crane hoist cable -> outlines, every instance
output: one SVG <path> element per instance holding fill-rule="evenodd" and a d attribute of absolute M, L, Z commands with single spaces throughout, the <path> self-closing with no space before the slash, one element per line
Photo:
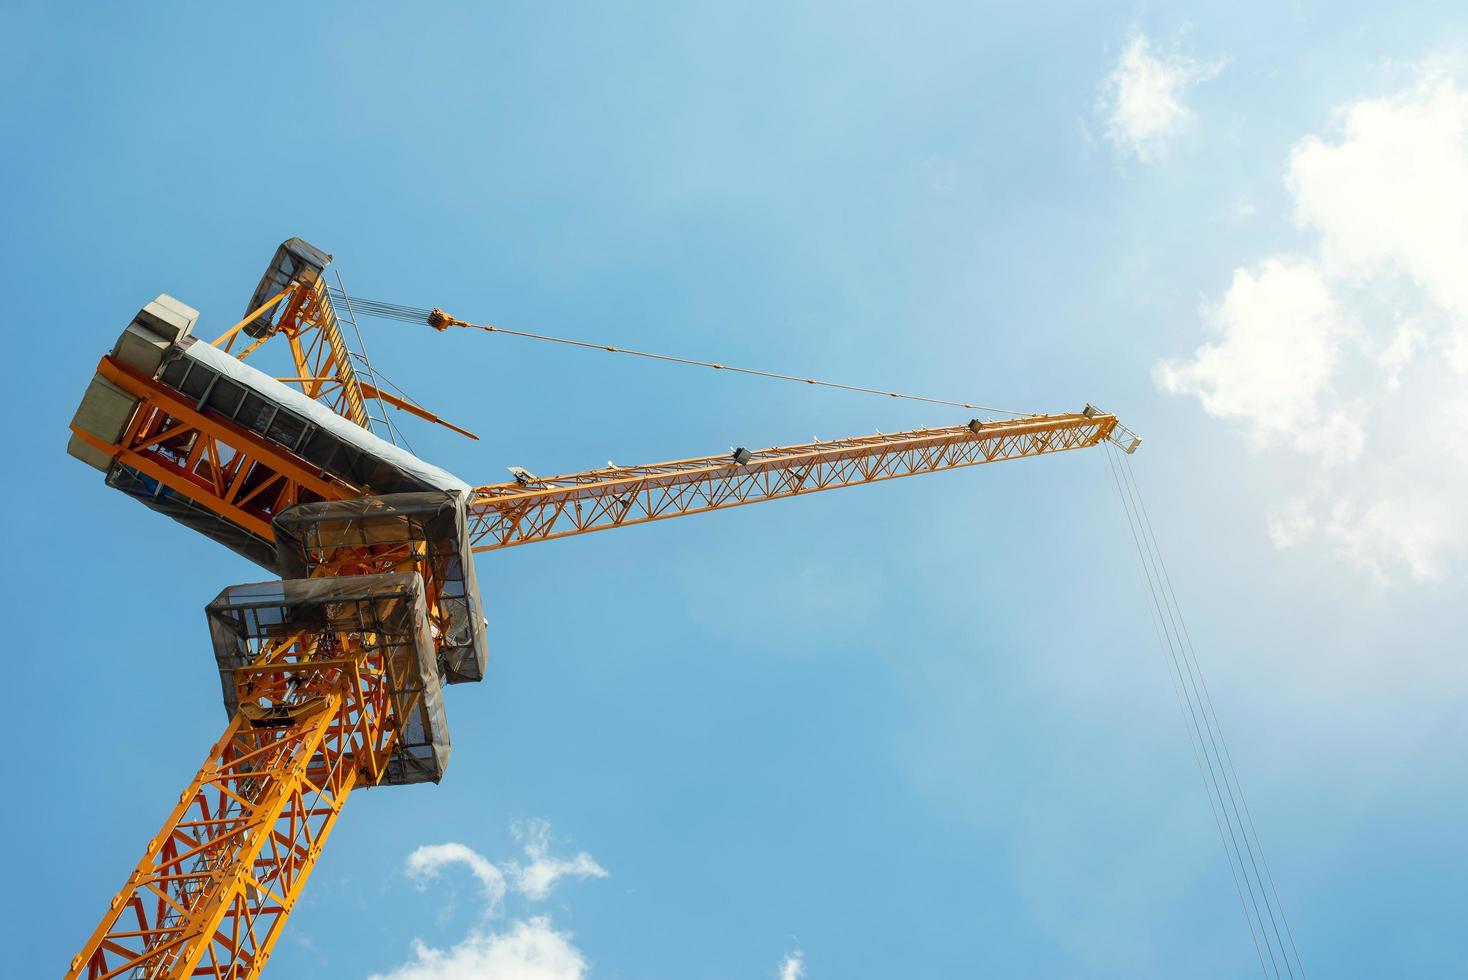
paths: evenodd
<path fill-rule="evenodd" d="M 1163 613 L 1151 564 L 1152 549 L 1143 550 L 1143 538 L 1134 511 L 1135 501 L 1124 485 L 1117 466 L 1108 453 L 1108 467 L 1124 508 L 1138 559 L 1138 571 L 1151 602 L 1150 617 L 1159 648 L 1164 654 L 1169 668 L 1168 673 L 1195 762 L 1205 790 L 1211 815 L 1224 851 L 1239 902 L 1262 973 L 1267 979 L 1277 975 L 1277 962 L 1269 945 L 1270 964 L 1266 965 L 1258 928 L 1259 912 L 1256 898 L 1245 867 L 1240 878 L 1242 864 L 1233 827 L 1223 807 L 1212 756 L 1208 754 L 1194 699 L 1188 689 L 1167 618 Z M 1244 895 L 1246 882 L 1249 886 L 1249 900 Z"/>
<path fill-rule="evenodd" d="M 1204 675 L 1128 457 L 1107 446 L 1107 462 L 1127 517 L 1159 644 L 1170 663 L 1174 690 L 1239 899 L 1264 977 L 1274 980 L 1305 980 L 1304 966 L 1268 863 Z"/>
<path fill-rule="evenodd" d="M 458 319 L 438 308 L 423 309 L 353 296 L 349 300 L 357 313 L 382 319 L 411 323 L 424 323 L 441 332 L 451 327 L 470 329 L 581 348 L 635 356 L 666 362 L 853 392 L 879 395 L 892 398 L 989 412 L 994 414 L 1016 417 L 1028 417 L 1038 413 L 1004 409 L 992 406 L 891 391 L 755 369 L 672 355 L 635 350 L 609 344 L 571 339 L 488 324 L 476 324 Z M 333 288 L 332 295 L 347 298 L 345 293 Z"/>

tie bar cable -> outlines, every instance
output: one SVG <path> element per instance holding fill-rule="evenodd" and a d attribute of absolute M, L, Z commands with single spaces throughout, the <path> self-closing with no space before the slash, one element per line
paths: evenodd
<path fill-rule="evenodd" d="M 442 333 L 451 327 L 479 330 L 539 341 L 646 358 L 666 362 L 859 393 L 872 394 L 898 399 L 955 407 L 1014 417 L 1029 417 L 1037 413 L 1011 410 L 985 405 L 892 391 L 735 366 L 716 362 L 630 349 L 614 345 L 571 339 L 488 324 L 475 324 L 454 317 L 439 308 L 423 309 L 351 296 L 354 310 L 363 315 L 409 323 L 425 323 Z"/>

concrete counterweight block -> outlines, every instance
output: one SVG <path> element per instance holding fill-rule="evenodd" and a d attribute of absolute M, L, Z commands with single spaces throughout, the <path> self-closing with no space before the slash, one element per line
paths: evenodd
<path fill-rule="evenodd" d="M 198 317 L 198 312 L 172 296 L 162 293 L 140 310 L 132 322 L 121 334 L 111 353 L 114 361 L 150 378 L 156 377 L 169 347 L 189 336 Z M 100 375 L 96 375 L 92 380 L 72 421 L 74 427 L 108 444 L 117 444 L 139 401 Z M 107 472 L 112 462 L 111 456 L 95 447 L 73 432 L 66 448 L 70 455 L 103 472 Z"/>
<path fill-rule="evenodd" d="M 168 294 L 161 294 L 142 308 L 119 338 L 112 352 L 113 357 L 121 363 L 149 377 L 156 377 L 167 348 L 189 336 L 198 317 L 197 311 Z"/>
<path fill-rule="evenodd" d="M 166 342 L 175 343 L 190 335 L 199 315 L 198 311 L 168 294 L 161 294 L 139 311 L 134 323 L 156 334 Z"/>
<path fill-rule="evenodd" d="M 72 425 L 105 443 L 114 444 L 118 442 L 138 403 L 137 399 L 101 376 L 97 374 L 92 380 L 72 421 Z M 70 455 L 103 472 L 110 468 L 111 456 L 95 448 L 73 433 L 66 448 Z"/>
<path fill-rule="evenodd" d="M 150 378 L 156 377 L 164 356 L 170 347 L 168 340 L 143 327 L 140 320 L 128 326 L 120 336 L 111 354 L 115 360 Z"/>

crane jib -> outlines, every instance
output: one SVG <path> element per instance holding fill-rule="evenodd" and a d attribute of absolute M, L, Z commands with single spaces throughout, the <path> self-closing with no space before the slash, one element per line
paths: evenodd
<path fill-rule="evenodd" d="M 542 479 L 520 470 L 515 483 L 478 488 L 470 505 L 470 534 L 476 553 L 797 495 L 1003 460 L 1089 447 L 1111 437 L 1117 426 L 1114 415 L 1080 413 L 886 434 L 751 452 L 741 449 L 726 457 L 705 457 L 639 467 L 601 469 Z"/>

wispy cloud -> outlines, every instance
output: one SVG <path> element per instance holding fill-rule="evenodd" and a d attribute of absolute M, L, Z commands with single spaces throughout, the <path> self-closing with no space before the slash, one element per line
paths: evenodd
<path fill-rule="evenodd" d="M 457 867 L 467 870 L 482 887 L 482 917 L 462 940 L 446 948 L 433 947 L 418 939 L 413 942 L 411 959 L 387 972 L 374 974 L 367 980 L 585 980 L 591 965 L 569 932 L 557 928 L 547 915 L 527 915 L 501 925 L 507 900 L 515 896 L 530 902 L 545 901 L 559 884 L 569 879 L 607 878 L 609 873 L 585 850 L 564 858 L 552 853 L 551 827 L 544 819 L 517 823 L 510 829 L 520 844 L 524 857 L 495 863 L 465 844 L 453 842 L 420 846 L 409 855 L 404 871 L 421 891 L 441 875 Z M 784 957 L 778 971 L 779 980 L 805 980 L 803 953 L 798 949 Z"/>
<path fill-rule="evenodd" d="M 487 916 L 497 915 L 506 892 L 506 879 L 500 869 L 466 845 L 459 842 L 420 846 L 407 859 L 407 874 L 422 891 L 445 867 L 461 864 L 468 868 L 481 885 L 484 892 L 484 911 Z"/>
<path fill-rule="evenodd" d="M 1314 234 L 1313 247 L 1301 254 L 1267 256 L 1236 272 L 1221 301 L 1205 308 L 1204 321 L 1212 337 L 1190 359 L 1162 361 L 1154 371 L 1163 390 L 1196 396 L 1208 413 L 1241 426 L 1260 450 L 1282 448 L 1300 469 L 1300 490 L 1275 506 L 1269 521 L 1271 539 L 1282 549 L 1322 541 L 1344 560 L 1384 585 L 1404 570 L 1415 582 L 1439 579 L 1468 549 L 1468 425 L 1454 424 L 1468 406 L 1468 275 L 1468 111 L 1468 97 L 1451 79 L 1427 73 L 1415 85 L 1394 95 L 1360 101 L 1340 109 L 1335 133 L 1303 136 L 1288 155 L 1286 185 L 1293 197 L 1296 223 Z"/>
<path fill-rule="evenodd" d="M 1098 109 L 1105 118 L 1107 138 L 1122 153 L 1147 163 L 1161 157 L 1172 139 L 1190 123 L 1194 115 L 1184 102 L 1189 88 L 1215 76 L 1221 68 L 1221 63 L 1203 63 L 1174 51 L 1157 51 L 1146 35 L 1140 32 L 1133 35 L 1115 66 L 1103 84 Z"/>
<path fill-rule="evenodd" d="M 1333 462 L 1357 457 L 1363 438 L 1354 416 L 1338 408 L 1330 388 L 1343 356 L 1342 348 L 1355 332 L 1352 320 L 1335 300 L 1323 275 L 1312 262 L 1271 257 L 1254 270 L 1238 269 L 1221 303 L 1205 310 L 1205 323 L 1217 339 L 1200 347 L 1191 361 L 1160 361 L 1155 370 L 1157 383 L 1168 392 L 1196 395 L 1210 414 L 1242 423 L 1260 448 L 1283 444 Z"/>
<path fill-rule="evenodd" d="M 569 934 L 557 931 L 546 917 L 534 917 L 514 923 L 503 931 L 486 930 L 472 933 L 461 942 L 444 951 L 415 941 L 412 960 L 387 974 L 375 975 L 370 980 L 580 980 L 587 975 L 588 964 L 582 953 L 573 945 Z"/>
<path fill-rule="evenodd" d="M 558 882 L 566 878 L 607 878 L 607 872 L 585 851 L 567 860 L 550 855 L 550 825 L 541 819 L 515 827 L 527 860 L 496 864 L 468 846 L 454 842 L 421 846 L 406 860 L 407 875 L 421 888 L 446 870 L 461 865 L 479 881 L 483 892 L 483 919 L 461 942 L 442 950 L 415 940 L 411 960 L 386 973 L 373 975 L 372 980 L 582 980 L 590 966 L 568 932 L 557 930 L 549 918 L 540 915 L 519 919 L 500 929 L 492 924 L 501 914 L 507 894 L 516 893 L 531 901 L 544 901 Z"/>
<path fill-rule="evenodd" d="M 549 824 L 543 820 L 536 820 L 515 826 L 515 836 L 522 842 L 525 854 L 529 860 L 524 863 L 510 862 L 506 867 L 506 872 L 517 891 L 534 900 L 543 900 L 561 878 L 606 878 L 608 873 L 586 852 L 581 852 L 568 859 L 556 858 L 549 854 Z"/>

